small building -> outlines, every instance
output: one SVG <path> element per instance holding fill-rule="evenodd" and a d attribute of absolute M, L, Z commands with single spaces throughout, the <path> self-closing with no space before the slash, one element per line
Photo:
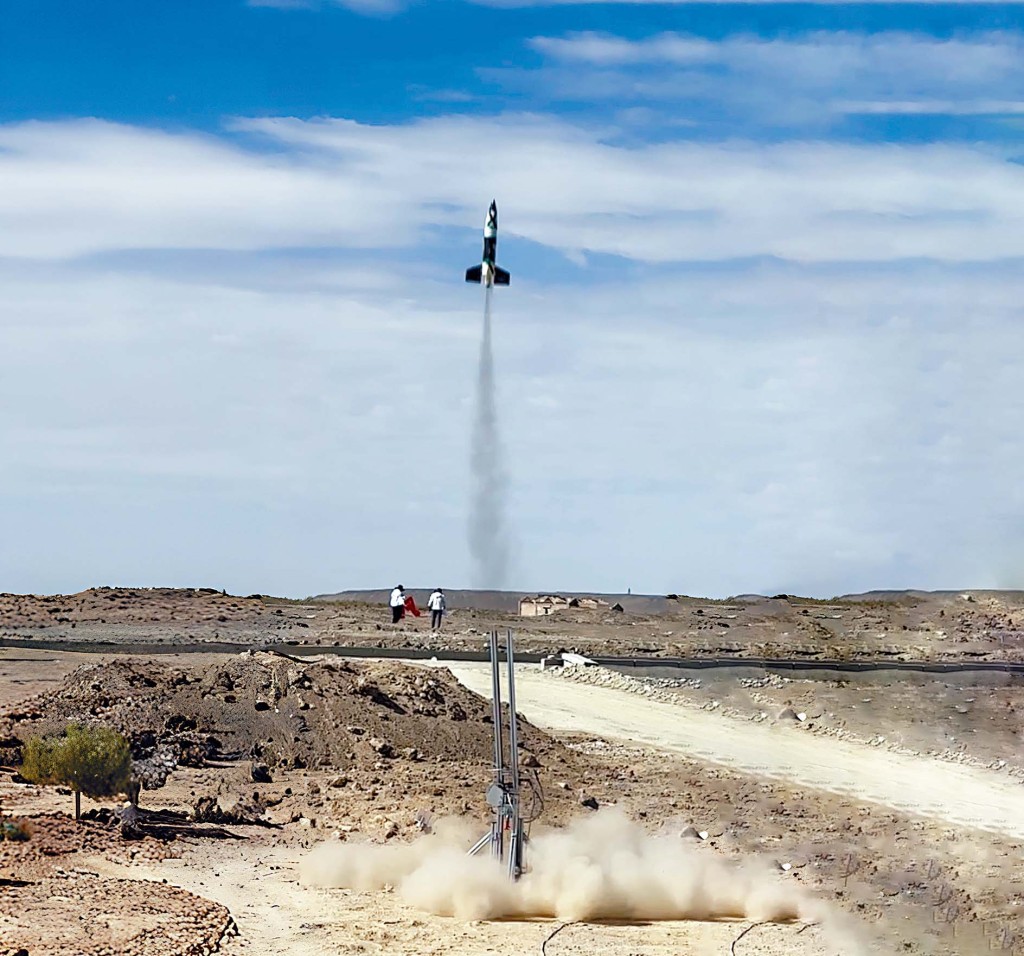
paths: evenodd
<path fill-rule="evenodd" d="M 519 615 L 523 617 L 548 616 L 558 610 L 567 609 L 570 605 L 570 600 L 560 595 L 539 595 L 520 598 L 519 603 Z"/>
<path fill-rule="evenodd" d="M 559 595 L 538 595 L 521 598 L 519 602 L 519 615 L 524 617 L 547 616 L 558 611 L 569 609 L 586 609 L 595 610 L 608 607 L 608 603 L 592 597 L 570 598 Z"/>

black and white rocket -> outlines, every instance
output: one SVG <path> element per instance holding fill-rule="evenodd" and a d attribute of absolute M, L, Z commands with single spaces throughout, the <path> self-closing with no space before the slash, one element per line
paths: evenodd
<path fill-rule="evenodd" d="M 509 285 L 511 275 L 506 271 L 496 266 L 497 222 L 497 208 L 496 201 L 492 200 L 485 221 L 483 233 L 483 251 L 481 264 L 467 269 L 466 274 L 466 282 L 480 283 L 489 288 L 495 285 Z"/>

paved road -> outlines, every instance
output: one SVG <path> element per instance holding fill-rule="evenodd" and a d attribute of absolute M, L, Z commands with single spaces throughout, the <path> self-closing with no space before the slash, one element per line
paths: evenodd
<path fill-rule="evenodd" d="M 488 652 L 481 650 L 458 650 L 286 643 L 269 644 L 213 641 L 182 643 L 137 642 L 121 643 L 113 641 L 28 639 L 0 637 L 0 648 L 60 652 L 147 655 L 210 653 L 235 654 L 250 650 L 271 650 L 299 657 L 327 655 L 368 659 L 468 661 L 481 662 L 488 660 Z M 950 662 L 890 660 L 883 658 L 853 661 L 739 657 L 710 657 L 694 658 L 597 656 L 593 658 L 599 664 L 621 670 L 643 670 L 651 667 L 702 670 L 717 668 L 750 668 L 788 673 L 796 671 L 833 671 L 847 673 L 887 671 L 899 671 L 942 674 L 986 673 L 1024 674 L 1024 663 L 1001 661 L 956 661 Z M 543 654 L 518 653 L 517 660 L 526 663 L 538 663 Z"/>

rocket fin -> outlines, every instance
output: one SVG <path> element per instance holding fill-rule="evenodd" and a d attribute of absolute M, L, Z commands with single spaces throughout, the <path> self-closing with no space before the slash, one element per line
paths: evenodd
<path fill-rule="evenodd" d="M 465 276 L 466 282 L 479 283 L 481 282 L 482 272 L 481 266 L 479 265 L 467 269 Z"/>
<path fill-rule="evenodd" d="M 494 283 L 497 285 L 501 285 L 508 286 L 510 283 L 510 273 L 500 268 L 495 267 L 494 274 Z"/>

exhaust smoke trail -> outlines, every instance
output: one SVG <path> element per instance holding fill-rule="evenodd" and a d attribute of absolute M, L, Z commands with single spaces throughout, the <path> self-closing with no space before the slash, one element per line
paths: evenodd
<path fill-rule="evenodd" d="M 506 587 L 509 559 L 509 546 L 505 516 L 505 498 L 506 484 L 498 428 L 491 328 L 492 287 L 488 286 L 485 293 L 483 330 L 479 360 L 475 417 L 471 444 L 472 497 L 469 528 L 469 542 L 473 565 L 473 587 L 485 589 L 500 589 Z"/>

